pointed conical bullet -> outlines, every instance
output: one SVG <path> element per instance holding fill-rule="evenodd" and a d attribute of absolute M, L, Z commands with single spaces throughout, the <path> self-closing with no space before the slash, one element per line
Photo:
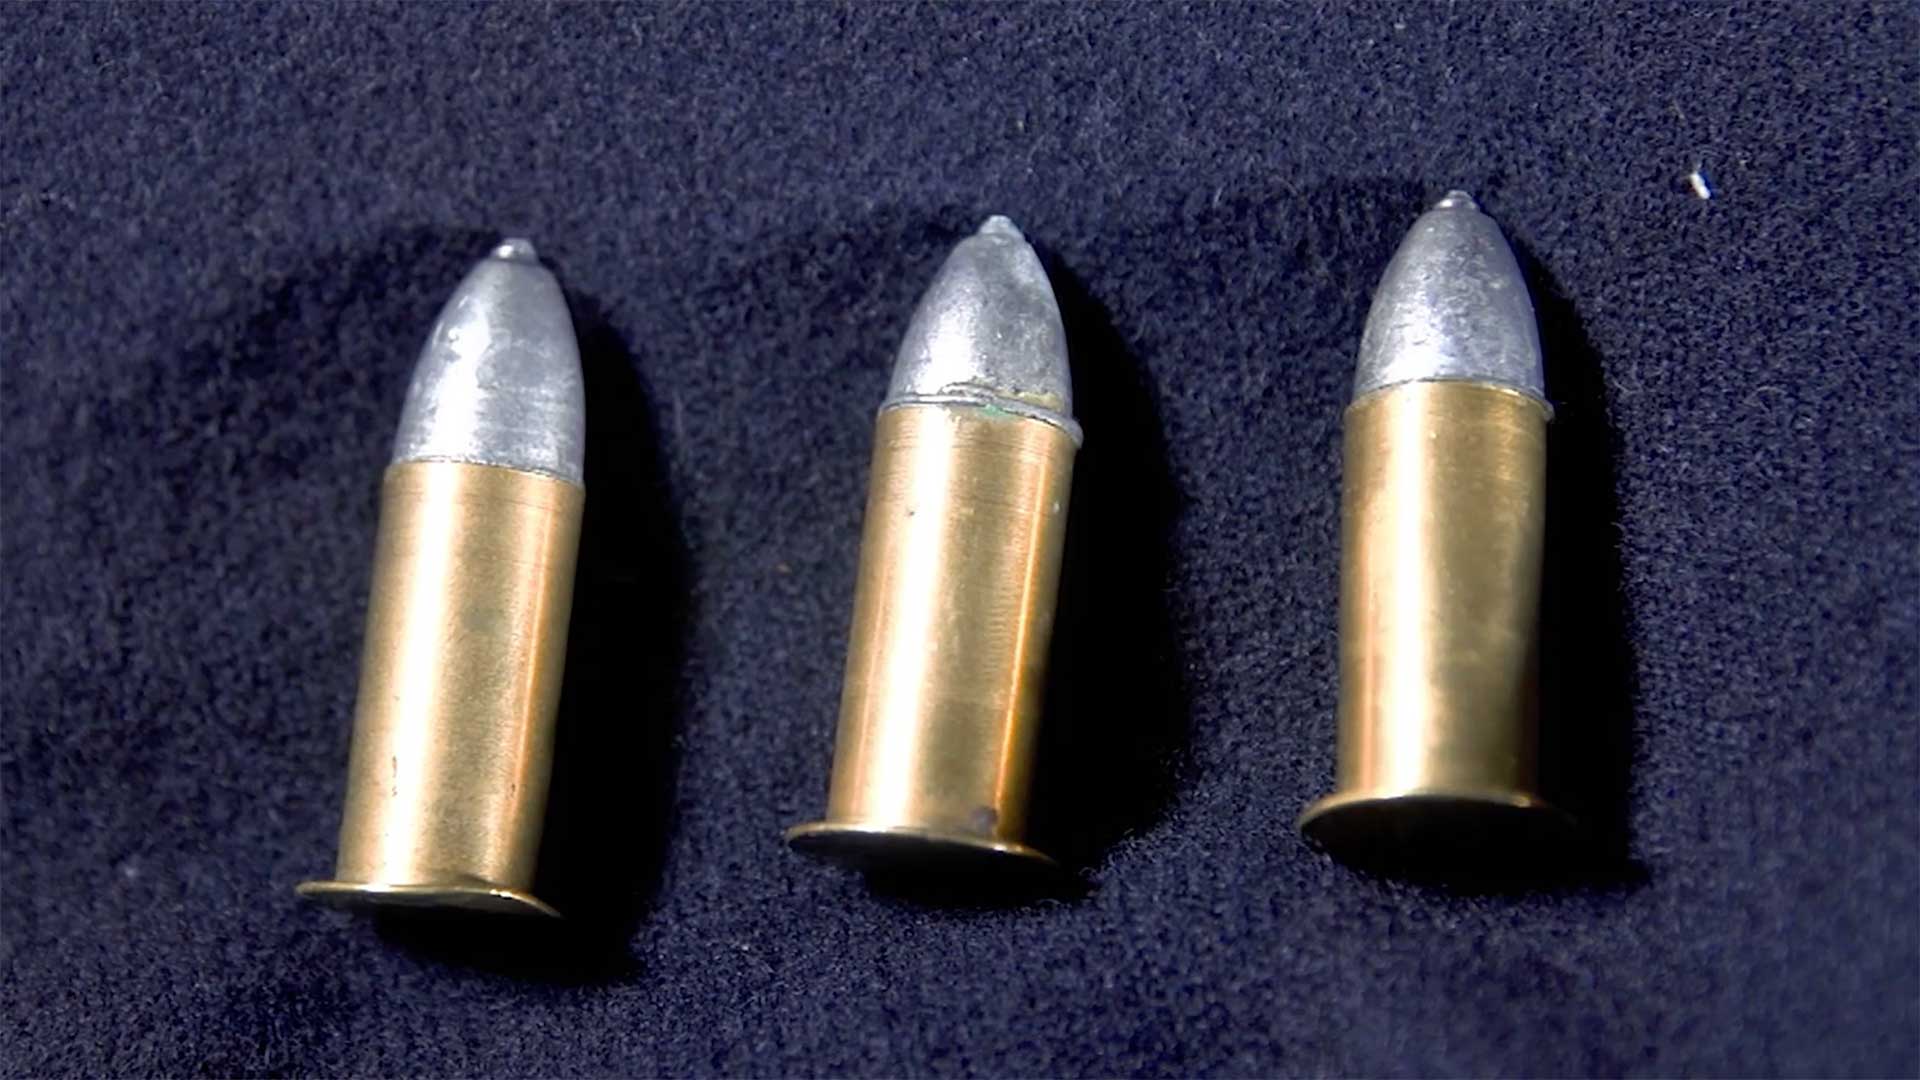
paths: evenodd
<path fill-rule="evenodd" d="M 1073 417 L 1064 329 L 1045 269 L 1013 222 L 996 215 L 956 246 L 926 292 L 909 324 L 879 416 L 826 819 L 788 831 L 795 849 L 865 867 L 1048 866 L 1052 862 L 1024 842 L 1028 792 L 1068 507 L 1072 463 L 1082 435 Z"/>
<path fill-rule="evenodd" d="M 447 301 L 418 359 L 385 478 L 338 861 L 333 879 L 302 884 L 300 894 L 344 906 L 401 905 L 551 915 L 554 911 L 529 893 L 542 829 L 584 491 L 584 403 L 578 350 L 564 296 L 527 241 L 507 239 L 469 273 Z"/>
<path fill-rule="evenodd" d="M 1374 296 L 1364 332 L 1355 377 L 1355 398 L 1399 383 L 1438 380 L 1478 381 L 1510 388 L 1545 402 L 1545 388 L 1537 326 L 1520 268 L 1496 223 L 1463 191 L 1453 191 L 1420 217 L 1393 257 Z"/>
<path fill-rule="evenodd" d="M 955 248 L 919 303 L 898 351 L 885 404 L 927 403 L 986 404 L 1055 424 L 1077 437 L 1079 430 L 1072 418 L 1071 388 L 1063 324 L 1044 266 L 1016 226 L 1004 216 L 994 216 Z"/>
<path fill-rule="evenodd" d="M 1497 227 L 1465 193 L 1455 191 L 1418 219 L 1386 270 L 1364 331 L 1344 436 L 1337 780 L 1335 791 L 1305 810 L 1302 832 L 1340 858 L 1384 869 L 1443 875 L 1510 865 L 1569 823 L 1537 790 L 1536 640 L 1544 527 L 1547 406 L 1537 328 L 1519 266 Z"/>
<path fill-rule="evenodd" d="M 579 355 L 569 312 L 557 280 L 540 262 L 531 242 L 509 238 L 470 271 L 446 303 L 417 362 L 397 434 L 393 461 L 462 461 L 547 474 L 579 485 L 583 483 L 585 406 Z"/>

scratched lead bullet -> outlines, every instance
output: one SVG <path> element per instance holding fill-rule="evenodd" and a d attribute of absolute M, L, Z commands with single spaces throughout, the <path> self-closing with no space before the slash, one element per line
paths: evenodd
<path fill-rule="evenodd" d="M 584 399 L 578 348 L 562 291 L 529 242 L 510 238 L 470 271 L 445 305 L 418 359 L 384 482 L 344 813 L 334 878 L 299 885 L 301 895 L 346 906 L 389 904 L 551 915 L 556 912 L 529 893 L 542 830 L 584 492 Z"/>
<path fill-rule="evenodd" d="M 1536 668 L 1545 499 L 1547 404 L 1537 327 L 1520 270 L 1497 226 L 1466 193 L 1455 191 L 1418 219 L 1386 270 L 1366 322 L 1344 434 L 1337 779 L 1335 792 L 1311 805 L 1300 819 L 1303 833 L 1338 857 L 1391 870 L 1446 873 L 1500 863 L 1568 823 L 1538 792 Z"/>
<path fill-rule="evenodd" d="M 1030 779 L 1079 427 L 1073 419 L 1064 330 L 1049 280 L 1035 253 L 1012 222 L 996 215 L 954 249 L 913 314 L 879 413 L 827 815 L 786 834 L 795 849 L 865 867 L 1052 865 L 1023 841 Z"/>

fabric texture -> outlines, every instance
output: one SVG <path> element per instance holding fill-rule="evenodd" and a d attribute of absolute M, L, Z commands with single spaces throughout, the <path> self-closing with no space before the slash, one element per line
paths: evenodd
<path fill-rule="evenodd" d="M 10 1075 L 1912 1075 L 1920 1071 L 1920 375 L 1915 280 L 1916 19 L 1911 5 L 1338 4 L 1252 6 L 902 7 L 14 6 L 0 35 L 0 493 L 5 1072 Z M 1452 888 L 1358 875 L 1303 845 L 1294 818 L 1332 783 L 1340 419 L 1370 291 L 1419 210 L 1451 186 L 1471 190 L 1511 238 L 1531 278 L 1554 404 L 1544 709 L 1557 793 L 1590 824 L 1572 871 Z M 503 233 L 533 237 L 569 292 L 589 382 L 588 513 L 541 893 L 573 917 L 561 928 L 357 919 L 299 902 L 291 888 L 332 868 L 381 471 L 415 352 L 453 283 Z M 788 853 L 780 833 L 823 809 L 875 408 L 912 305 L 952 243 L 994 212 L 1034 238 L 1063 300 L 1084 431 L 1032 839 L 1074 868 L 1077 885 L 1033 895 L 861 879 Z"/>

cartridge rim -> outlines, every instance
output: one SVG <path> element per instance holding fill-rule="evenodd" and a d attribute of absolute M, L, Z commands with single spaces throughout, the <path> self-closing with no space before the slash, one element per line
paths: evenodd
<path fill-rule="evenodd" d="M 419 883 L 413 884 L 316 880 L 302 883 L 295 890 L 300 896 L 333 906 L 353 910 L 376 908 L 432 908 L 517 916 L 560 918 L 560 912 L 525 891 L 481 883 Z"/>
<path fill-rule="evenodd" d="M 1553 858 L 1563 854 L 1576 828 L 1572 816 L 1535 794 L 1523 791 L 1414 790 L 1389 792 L 1367 791 L 1339 793 L 1316 801 L 1301 814 L 1297 826 L 1309 842 L 1349 864 L 1386 870 L 1443 873 L 1515 865 L 1520 855 Z"/>
<path fill-rule="evenodd" d="M 824 821 L 795 826 L 785 833 L 789 846 L 797 852 L 863 870 L 909 868 L 934 871 L 1052 871 L 1059 865 L 1048 855 L 1019 842 L 907 826 L 833 822 Z"/>

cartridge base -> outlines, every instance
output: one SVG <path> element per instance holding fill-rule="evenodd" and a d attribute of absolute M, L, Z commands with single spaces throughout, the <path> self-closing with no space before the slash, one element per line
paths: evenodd
<path fill-rule="evenodd" d="M 1552 860 L 1563 854 L 1574 833 L 1574 821 L 1566 812 L 1526 792 L 1420 790 L 1403 792 L 1358 792 L 1337 794 L 1317 801 L 1302 814 L 1297 824 L 1305 838 L 1344 862 L 1372 869 L 1429 873 L 1473 872 L 1521 868 L 1526 863 Z"/>
<path fill-rule="evenodd" d="M 1025 872 L 1057 870 L 1057 864 L 1046 854 L 1020 843 L 910 827 L 822 821 L 789 828 L 785 837 L 793 850 L 862 870 L 903 870 L 949 872 Z"/>
<path fill-rule="evenodd" d="M 517 890 L 477 883 L 403 884 L 318 880 L 301 883 L 295 891 L 303 897 L 344 909 L 361 910 L 372 908 L 433 908 L 509 915 L 560 918 L 559 912 L 530 894 Z"/>

